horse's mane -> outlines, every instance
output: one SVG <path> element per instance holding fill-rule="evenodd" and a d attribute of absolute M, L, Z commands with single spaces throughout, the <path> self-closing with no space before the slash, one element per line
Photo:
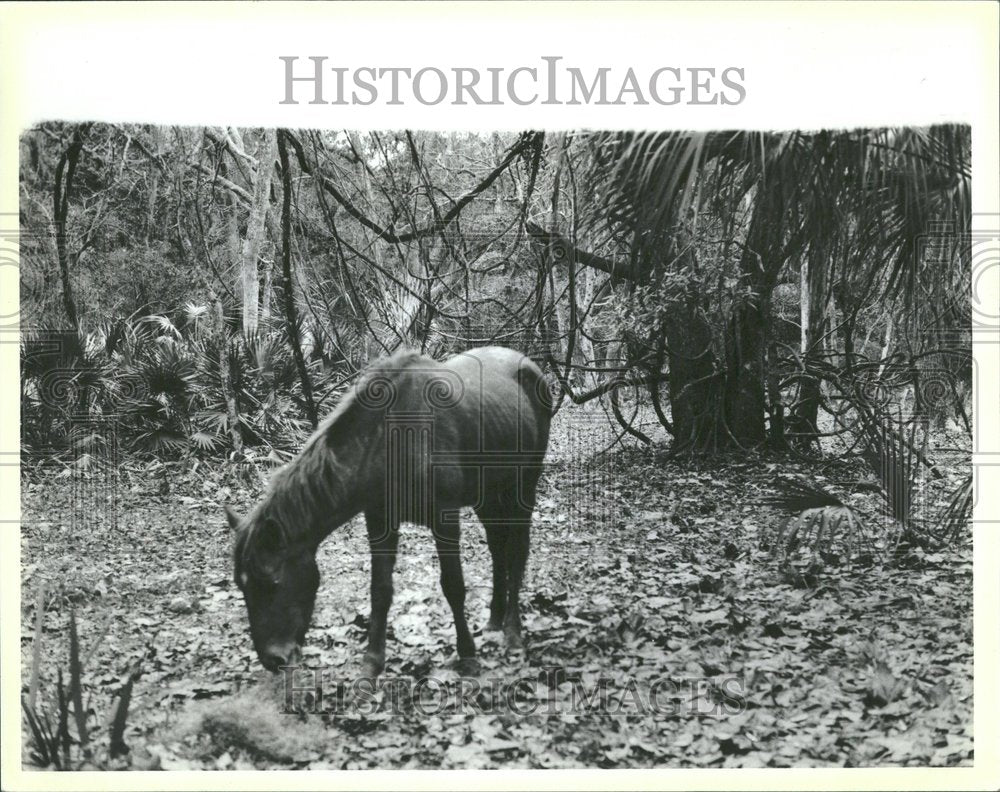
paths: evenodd
<path fill-rule="evenodd" d="M 249 516 L 245 532 L 239 538 L 237 554 L 245 562 L 253 557 L 255 548 L 263 541 L 278 539 L 284 544 L 305 540 L 319 541 L 334 527 L 328 523 L 358 494 L 352 483 L 363 459 L 364 452 L 378 442 L 377 433 L 384 430 L 378 403 L 368 396 L 397 386 L 402 374 L 419 362 L 428 362 L 418 352 L 403 351 L 379 361 L 366 369 L 353 387 L 347 391 L 331 414 L 326 417 L 295 458 L 272 476 L 266 495 Z"/>

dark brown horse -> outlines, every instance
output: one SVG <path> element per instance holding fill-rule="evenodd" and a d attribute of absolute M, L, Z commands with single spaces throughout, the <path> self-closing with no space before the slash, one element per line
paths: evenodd
<path fill-rule="evenodd" d="M 361 511 L 365 514 L 372 564 L 369 645 L 363 661 L 362 676 L 374 677 L 384 669 L 386 631 L 400 521 L 431 526 L 441 566 L 441 587 L 454 615 L 460 671 L 476 673 L 475 646 L 464 612 L 465 588 L 459 551 L 459 508 L 472 505 L 483 524 L 492 558 L 493 586 L 488 629 L 503 629 L 509 647 L 522 647 L 519 595 L 529 548 L 529 527 L 548 439 L 551 405 L 548 389 L 537 366 L 519 353 L 497 346 L 462 353 L 442 363 L 412 352 L 396 354 L 371 368 L 311 437 L 300 454 L 274 476 L 265 499 L 244 519 L 227 510 L 229 522 L 236 530 L 235 577 L 246 601 L 254 646 L 263 665 L 272 671 L 295 660 L 306 636 L 320 579 L 315 556 L 321 540 Z"/>

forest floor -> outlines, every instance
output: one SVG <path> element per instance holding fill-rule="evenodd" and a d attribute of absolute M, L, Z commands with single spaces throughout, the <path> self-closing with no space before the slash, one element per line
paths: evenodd
<path fill-rule="evenodd" d="M 463 537 L 468 612 L 484 670 L 478 680 L 460 679 L 450 667 L 455 641 L 450 613 L 440 592 L 433 544 L 426 528 L 403 527 L 384 684 L 374 692 L 350 686 L 364 647 L 368 608 L 368 558 L 363 527 L 358 519 L 333 533 L 320 550 L 321 586 L 304 657 L 309 670 L 288 679 L 263 672 L 251 647 L 242 597 L 232 582 L 231 539 L 221 504 L 247 509 L 261 488 L 222 466 L 172 472 L 123 464 L 108 474 L 26 474 L 22 486 L 22 689 L 28 691 L 38 603 L 44 601 L 39 701 L 53 700 L 57 667 L 67 674 L 70 612 L 75 611 L 98 758 L 114 697 L 131 669 L 141 662 L 124 735 L 132 753 L 102 766 L 170 769 L 528 767 L 741 767 L 967 765 L 972 763 L 972 540 L 946 551 L 885 561 L 893 535 L 875 495 L 850 483 L 871 478 L 857 463 L 816 463 L 752 456 L 707 461 L 669 460 L 663 446 L 602 450 L 614 440 L 602 414 L 564 411 L 559 414 L 537 508 L 523 602 L 527 655 L 509 655 L 495 634 L 483 633 L 490 590 L 489 558 L 481 528 L 469 514 Z M 760 502 L 784 474 L 798 474 L 845 496 L 864 516 L 875 550 L 868 562 L 836 563 L 850 536 L 825 539 L 825 571 L 807 581 L 789 571 L 770 551 L 782 516 Z M 932 506 L 962 469 L 957 465 L 923 495 Z M 322 687 L 320 703 L 302 690 Z"/>

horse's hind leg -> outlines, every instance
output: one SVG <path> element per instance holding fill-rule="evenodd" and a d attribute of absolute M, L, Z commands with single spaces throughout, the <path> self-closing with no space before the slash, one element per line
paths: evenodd
<path fill-rule="evenodd" d="M 522 470 L 519 485 L 511 494 L 515 497 L 504 498 L 503 505 L 506 511 L 504 519 L 507 525 L 505 550 L 507 578 L 507 598 L 503 621 L 503 629 L 506 642 L 510 649 L 523 650 L 523 644 L 519 597 L 529 552 L 531 519 L 534 508 L 539 470 Z"/>
<path fill-rule="evenodd" d="M 494 632 L 502 629 L 507 599 L 507 559 L 506 554 L 507 536 L 506 527 L 494 517 L 481 511 L 479 517 L 484 526 L 488 545 L 491 555 L 493 579 L 493 588 L 490 606 L 490 617 L 486 629 Z"/>
<path fill-rule="evenodd" d="M 460 525 L 457 516 L 446 518 L 437 517 L 432 527 L 441 568 L 440 581 L 443 592 L 453 614 L 456 631 L 458 662 L 458 670 L 464 675 L 475 675 L 479 670 L 473 638 L 468 626 L 465 613 L 465 598 L 466 594 L 460 554 Z"/>
<path fill-rule="evenodd" d="M 503 629 L 508 648 L 516 650 L 523 649 L 522 629 L 519 602 L 519 596 L 529 551 L 531 512 L 520 510 L 512 514 L 508 521 L 506 552 L 507 580 L 507 600 L 503 620 Z"/>
<path fill-rule="evenodd" d="M 494 584 L 489 629 L 503 629 L 505 639 L 509 648 L 519 650 L 523 648 L 523 644 L 519 602 L 519 595 L 529 552 L 530 527 L 535 491 L 535 481 L 529 481 L 521 490 L 522 500 L 513 488 L 504 491 L 476 510 L 485 528 L 493 563 Z"/>

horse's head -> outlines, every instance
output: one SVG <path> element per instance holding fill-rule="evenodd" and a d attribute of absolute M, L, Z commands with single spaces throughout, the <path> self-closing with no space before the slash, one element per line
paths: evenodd
<path fill-rule="evenodd" d="M 319 582 L 319 573 L 315 558 L 316 546 L 302 539 L 290 540 L 275 521 L 256 514 L 248 518 L 242 518 L 227 508 L 226 513 L 230 525 L 236 532 L 234 556 L 236 582 L 243 593 L 248 612 L 252 641 L 262 664 L 272 672 L 297 660 L 311 617 Z"/>

